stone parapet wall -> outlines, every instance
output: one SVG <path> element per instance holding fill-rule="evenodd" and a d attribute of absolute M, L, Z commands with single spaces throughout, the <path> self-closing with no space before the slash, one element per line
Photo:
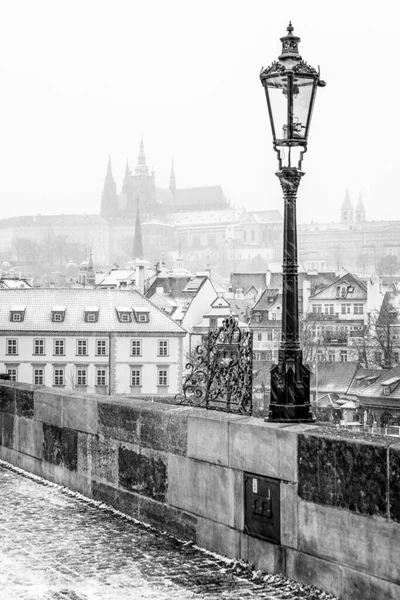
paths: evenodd
<path fill-rule="evenodd" d="M 287 425 L 266 423 L 259 419 L 143 400 L 78 394 L 21 384 L 0 382 L 0 458 L 35 474 L 106 503 L 129 515 L 210 550 L 248 561 L 257 568 L 277 573 L 320 587 L 346 600 L 400 599 L 400 446 L 395 439 L 344 433 L 311 425 Z M 244 477 L 246 473 L 278 479 L 280 494 L 280 543 L 275 544 L 245 533 L 245 508 Z"/>

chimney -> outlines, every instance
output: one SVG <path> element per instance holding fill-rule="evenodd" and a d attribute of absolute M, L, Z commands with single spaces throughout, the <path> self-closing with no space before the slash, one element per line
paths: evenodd
<path fill-rule="evenodd" d="M 267 268 L 266 275 L 266 287 L 269 288 L 271 284 L 271 271 L 268 269 Z"/>
<path fill-rule="evenodd" d="M 144 270 L 144 265 L 140 264 L 136 264 L 136 287 L 139 292 L 143 295 L 144 295 L 144 275 L 145 268 Z"/>

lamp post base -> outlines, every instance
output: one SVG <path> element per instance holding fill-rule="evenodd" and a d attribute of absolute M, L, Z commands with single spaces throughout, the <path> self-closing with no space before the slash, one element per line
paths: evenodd
<path fill-rule="evenodd" d="M 292 349 L 286 347 L 280 350 L 279 363 L 272 368 L 271 373 L 271 395 L 269 409 L 268 421 L 289 422 L 314 422 L 315 420 L 312 412 L 310 400 L 310 372 L 308 367 L 302 364 L 301 349 Z"/>
<path fill-rule="evenodd" d="M 270 404 L 268 418 L 264 420 L 270 422 L 293 423 L 311 423 L 315 422 L 315 418 L 313 416 L 310 404 L 300 405 L 276 404 Z"/>

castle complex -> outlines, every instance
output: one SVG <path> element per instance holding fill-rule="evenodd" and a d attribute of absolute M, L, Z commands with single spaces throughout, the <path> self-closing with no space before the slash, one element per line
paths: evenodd
<path fill-rule="evenodd" d="M 61 267 L 70 261 L 79 262 L 92 253 L 95 265 L 106 267 L 115 263 L 122 264 L 136 257 L 134 247 L 135 230 L 142 229 L 143 257 L 153 262 L 161 258 L 172 266 L 185 266 L 193 272 L 208 265 L 215 266 L 224 274 L 234 271 L 263 271 L 274 263 L 280 264 L 282 259 L 283 220 L 279 211 L 267 209 L 260 211 L 232 208 L 219 185 L 179 189 L 172 162 L 168 189 L 156 186 L 155 172 L 149 170 L 142 139 L 135 168 L 131 169 L 127 161 L 123 182 L 117 187 L 109 160 L 103 187 L 99 215 L 44 215 L 16 217 L 0 220 L 0 260 L 26 265 L 38 260 Z M 349 271 L 360 273 L 374 273 L 381 259 L 390 256 L 400 257 L 400 221 L 368 221 L 361 194 L 355 207 L 347 191 L 341 207 L 340 222 L 298 224 L 299 260 L 303 268 L 320 270 L 344 268 Z M 136 227 L 138 215 L 141 228 Z"/>

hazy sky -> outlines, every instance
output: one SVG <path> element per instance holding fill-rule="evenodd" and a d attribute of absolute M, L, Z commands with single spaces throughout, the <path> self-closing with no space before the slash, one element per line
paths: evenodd
<path fill-rule="evenodd" d="M 155 169 L 157 186 L 168 187 L 171 158 L 173 154 L 178 187 L 220 184 L 232 203 L 256 210 L 282 208 L 280 185 L 274 174 L 277 168 L 264 93 L 259 78 L 260 69 L 277 58 L 289 19 L 301 38 L 300 51 L 306 61 L 319 68 L 327 86 L 318 90 L 307 154 L 302 165 L 306 173 L 300 187 L 298 206 L 299 220 L 337 220 L 346 188 L 355 204 L 361 190 L 369 219 L 400 219 L 398 175 L 400 171 L 399 80 L 398 70 L 400 30 L 397 1 L 356 0 L 316 1 L 226 0 L 52 0 L 2 1 L 0 16 L 1 121 L 0 126 L 0 218 L 14 215 L 44 213 L 97 213 L 109 154 L 119 191 L 127 159 L 135 166 L 140 138 L 143 133 L 148 164 Z"/>

